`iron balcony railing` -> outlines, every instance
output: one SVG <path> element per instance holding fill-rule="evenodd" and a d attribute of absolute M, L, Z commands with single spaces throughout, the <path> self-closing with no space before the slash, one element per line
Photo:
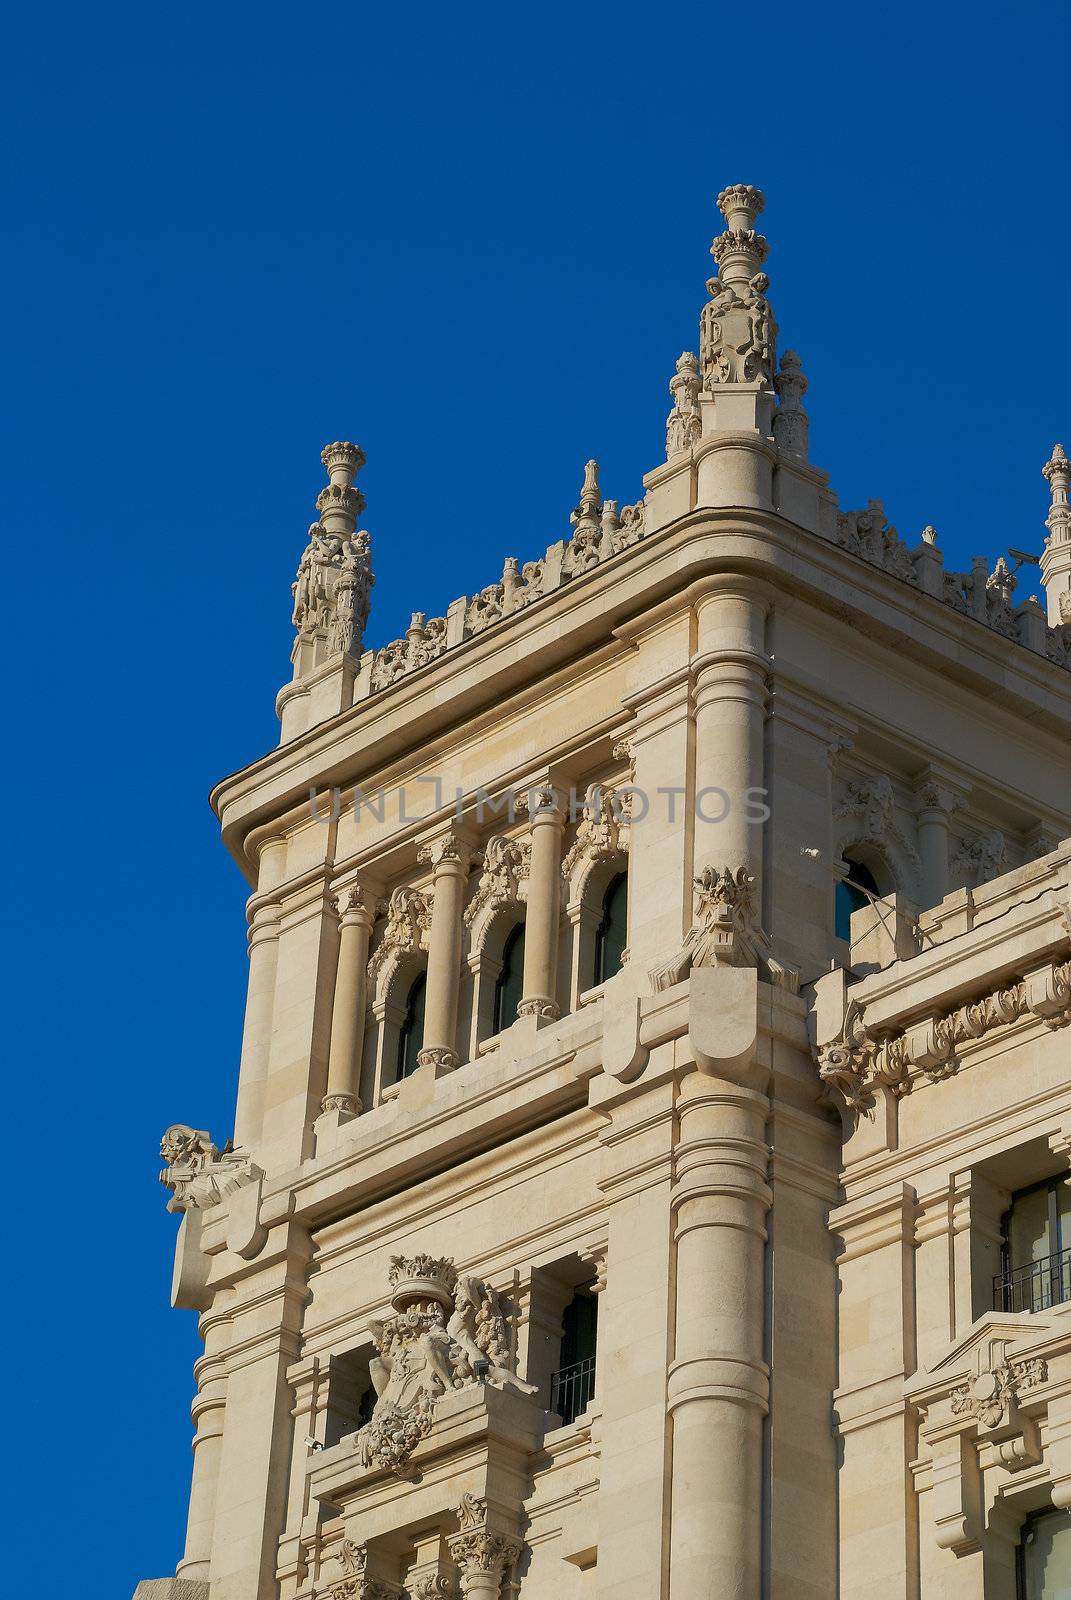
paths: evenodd
<path fill-rule="evenodd" d="M 587 1407 L 595 1393 L 595 1357 L 591 1356 L 562 1369 L 553 1375 L 551 1386 L 551 1411 L 561 1416 L 564 1425 L 570 1425 Z"/>
<path fill-rule="evenodd" d="M 994 1309 L 1005 1312 L 1039 1312 L 1071 1299 L 1071 1246 L 1065 1250 L 1024 1266 L 1011 1269 L 994 1277 Z"/>

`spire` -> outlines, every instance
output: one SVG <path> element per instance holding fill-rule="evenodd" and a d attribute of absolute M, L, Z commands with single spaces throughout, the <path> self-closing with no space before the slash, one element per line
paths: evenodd
<path fill-rule="evenodd" d="M 295 678 L 303 677 L 332 656 L 358 655 L 360 651 L 372 584 L 369 534 L 356 530 L 357 518 L 365 505 L 364 497 L 353 482 L 366 457 L 358 445 L 338 440 L 323 449 L 321 458 L 329 480 L 316 499 L 319 520 L 309 527 L 309 541 L 301 559 L 293 589 L 293 620 L 297 633 L 292 654 Z"/>
<path fill-rule="evenodd" d="M 710 250 L 719 270 L 708 282 L 706 287 L 712 297 L 702 312 L 700 328 L 700 362 L 704 388 L 710 392 L 728 384 L 746 383 L 768 388 L 774 376 L 776 327 L 765 294 L 769 282 L 761 268 L 768 251 L 767 239 L 755 231 L 754 223 L 766 204 L 762 191 L 751 185 L 736 185 L 723 190 L 716 201 L 728 226 L 713 242 Z"/>
<path fill-rule="evenodd" d="M 570 514 L 570 521 L 574 527 L 587 529 L 598 525 L 602 508 L 602 500 L 599 482 L 599 467 L 596 460 L 590 459 L 585 464 L 583 481 L 578 507 Z"/>
<path fill-rule="evenodd" d="M 1043 476 L 1048 480 L 1051 492 L 1051 504 L 1046 520 L 1048 535 L 1041 561 L 1042 576 L 1047 598 L 1048 619 L 1051 626 L 1071 623 L 1071 506 L 1069 502 L 1069 483 L 1071 479 L 1071 464 L 1062 445 L 1057 442 L 1049 460 L 1042 469 Z"/>
<path fill-rule="evenodd" d="M 677 359 L 675 374 L 668 386 L 674 403 L 666 424 L 666 448 L 667 460 L 687 450 L 700 439 L 701 425 L 698 399 L 702 383 L 697 357 L 691 352 L 685 352 Z"/>

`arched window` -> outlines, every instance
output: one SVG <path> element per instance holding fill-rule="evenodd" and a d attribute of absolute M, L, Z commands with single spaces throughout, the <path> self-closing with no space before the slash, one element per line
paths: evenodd
<path fill-rule="evenodd" d="M 502 967 L 495 985 L 493 1017 L 493 1033 L 497 1034 L 512 1024 L 517 1018 L 518 1007 L 523 993 L 523 979 L 525 928 L 523 921 L 513 929 L 506 940 L 503 952 Z"/>
<path fill-rule="evenodd" d="M 623 872 L 613 877 L 604 896 L 601 919 L 596 932 L 594 984 L 598 985 L 614 975 L 620 970 L 627 941 L 628 882 L 627 873 Z"/>
<path fill-rule="evenodd" d="M 411 984 L 406 1001 L 405 1017 L 399 1034 L 397 1060 L 397 1081 L 401 1080 L 411 1074 L 416 1068 L 417 1056 L 422 1044 L 424 1028 L 426 985 L 426 974 L 422 971 Z"/>
<path fill-rule="evenodd" d="M 851 938 L 851 915 L 871 902 L 868 897 L 881 894 L 878 885 L 869 869 L 863 863 L 846 860 L 845 864 L 848 868 L 848 877 L 837 883 L 835 894 L 835 937 L 847 941 Z"/>

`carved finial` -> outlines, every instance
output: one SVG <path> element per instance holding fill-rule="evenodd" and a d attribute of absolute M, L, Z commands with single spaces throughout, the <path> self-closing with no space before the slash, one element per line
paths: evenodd
<path fill-rule="evenodd" d="M 571 513 L 570 521 L 575 527 L 598 524 L 602 506 L 599 480 L 599 467 L 596 460 L 590 459 L 585 464 L 583 481 L 578 507 Z"/>
<path fill-rule="evenodd" d="M 670 380 L 669 388 L 674 404 L 666 423 L 666 448 L 667 460 L 687 450 L 699 440 L 701 429 L 699 398 L 701 383 L 698 359 L 692 352 L 685 352 L 677 359 L 674 377 Z"/>
<path fill-rule="evenodd" d="M 1049 624 L 1055 627 L 1071 621 L 1071 506 L 1069 502 L 1069 484 L 1071 480 L 1071 464 L 1062 445 L 1057 443 L 1042 471 L 1050 486 L 1051 503 L 1046 519 L 1047 536 L 1041 560 L 1042 577 L 1046 592 Z"/>
<path fill-rule="evenodd" d="M 712 299 L 703 309 L 700 331 L 700 363 L 704 387 L 709 391 L 727 383 L 773 382 L 776 327 L 765 294 L 769 281 L 761 270 L 768 248 L 767 241 L 752 225 L 766 203 L 760 190 L 750 185 L 737 185 L 722 191 L 717 200 L 728 228 L 712 242 L 711 252 L 718 266 L 718 273 L 706 283 Z"/>
<path fill-rule="evenodd" d="M 921 530 L 921 537 L 924 544 L 931 546 L 937 546 L 937 531 L 933 525 L 928 525 Z"/>
<path fill-rule="evenodd" d="M 782 453 L 806 461 L 808 456 L 809 432 L 808 416 L 802 405 L 802 397 L 808 387 L 799 355 L 795 350 L 786 350 L 782 356 L 778 373 L 773 382 L 781 405 L 773 418 L 774 439 Z"/>
<path fill-rule="evenodd" d="M 356 530 L 356 519 L 364 507 L 364 499 L 353 480 L 366 459 L 359 446 L 347 441 L 337 441 L 325 447 L 320 456 L 330 479 L 315 501 L 320 519 L 309 527 L 309 539 L 292 586 L 293 604 L 292 620 L 298 633 L 292 653 L 295 678 L 300 678 L 334 655 L 359 654 L 373 585 L 369 534 Z"/>

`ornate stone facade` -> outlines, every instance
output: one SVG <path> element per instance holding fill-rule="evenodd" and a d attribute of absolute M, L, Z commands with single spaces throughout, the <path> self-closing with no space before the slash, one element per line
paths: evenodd
<path fill-rule="evenodd" d="M 201 1314 L 193 1469 L 185 1554 L 142 1600 L 597 1600 L 810 1600 L 1007 1600 L 1030 1517 L 1071 1507 L 1071 1249 L 1055 1235 L 1025 1261 L 1013 1260 L 1014 1207 L 1071 1179 L 1071 573 L 1067 457 L 1054 450 L 1036 520 L 1045 602 L 1021 594 L 1023 551 L 947 572 L 933 527 L 904 542 L 878 502 L 846 512 L 810 457 L 801 360 L 777 349 L 757 188 L 726 188 L 697 354 L 678 358 L 665 437 L 630 506 L 604 496 L 597 461 L 588 459 L 563 537 L 471 594 L 414 614 L 402 640 L 376 636 L 354 445 L 324 451 L 329 480 L 294 592 L 294 677 L 280 693 L 281 744 L 213 792 L 226 844 L 249 882 L 249 978 L 233 1148 L 184 1123 L 165 1134 L 163 1183 L 179 1216 L 173 1300 Z"/>

